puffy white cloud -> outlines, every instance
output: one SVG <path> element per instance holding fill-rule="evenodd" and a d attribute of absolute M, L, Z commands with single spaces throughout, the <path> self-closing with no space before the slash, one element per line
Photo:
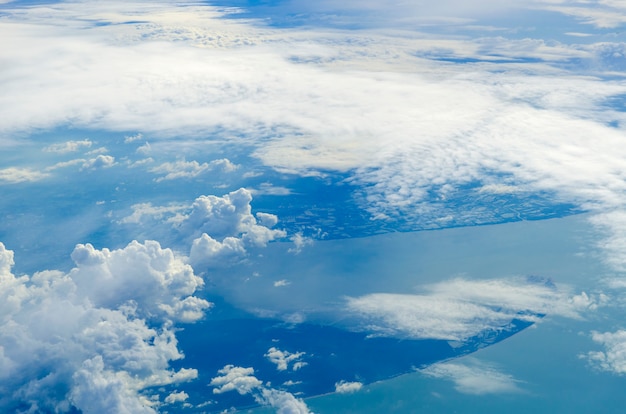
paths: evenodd
<path fill-rule="evenodd" d="M 107 249 L 97 250 L 90 244 L 78 244 L 71 255 L 77 266 L 68 274 L 76 284 L 80 294 L 88 298 L 97 306 L 116 308 L 131 301 L 137 308 L 137 314 L 149 318 L 157 317 L 187 322 L 195 321 L 202 317 L 204 310 L 210 307 L 209 302 L 192 296 L 195 291 L 203 286 L 204 281 L 193 273 L 193 269 L 169 249 L 162 249 L 157 241 L 147 241 L 143 244 L 134 241 L 124 248 L 111 251 Z"/>
<path fill-rule="evenodd" d="M 462 341 L 487 330 L 500 329 L 508 324 L 514 318 L 535 322 L 544 314 L 559 315 L 572 318 L 580 318 L 580 312 L 591 309 L 595 309 L 597 300 L 584 293 L 571 296 L 549 284 L 513 279 L 475 280 L 454 279 L 429 286 L 427 294 L 394 294 L 378 293 L 347 299 L 347 308 L 357 319 L 361 319 L 362 328 L 378 335 L 417 338 L 432 338 Z"/>
<path fill-rule="evenodd" d="M 165 403 L 170 404 L 176 403 L 178 402 L 182 402 L 186 401 L 189 397 L 189 396 L 186 392 L 182 391 L 178 392 L 174 392 L 168 395 L 165 399 Z"/>
<path fill-rule="evenodd" d="M 192 265 L 197 269 L 212 267 L 219 267 L 228 266 L 245 255 L 246 251 L 242 239 L 234 237 L 226 237 L 220 242 L 214 239 L 205 233 L 198 238 L 193 240 L 189 258 Z"/>
<path fill-rule="evenodd" d="M 440 378 L 451 380 L 455 383 L 455 387 L 459 392 L 467 394 L 480 395 L 502 393 L 512 393 L 521 392 L 520 382 L 512 377 L 511 375 L 500 372 L 496 367 L 474 360 L 470 360 L 465 363 L 457 362 L 450 362 L 438 363 L 421 370 L 421 372 L 431 377 Z"/>
<path fill-rule="evenodd" d="M 344 394 L 347 393 L 352 393 L 360 391 L 363 386 L 364 385 L 360 382 L 340 381 L 335 384 L 335 392 Z"/>
<path fill-rule="evenodd" d="M 292 370 L 296 371 L 308 364 L 306 362 L 298 361 L 306 354 L 302 352 L 291 353 L 287 351 L 282 351 L 275 347 L 271 347 L 265 355 L 268 360 L 276 365 L 278 371 L 284 371 L 288 369 L 290 364 L 293 362 Z"/>
<path fill-rule="evenodd" d="M 251 213 L 251 206 L 252 194 L 247 190 L 243 188 L 220 197 L 212 195 L 198 197 L 191 206 L 191 210 L 188 215 L 183 215 L 180 225 L 181 230 L 188 234 L 195 234 L 206 233 L 215 238 L 222 238 L 237 235 L 251 231 L 253 234 L 257 223 L 255 218 Z M 263 229 L 259 231 L 263 234 Z"/>
<path fill-rule="evenodd" d="M 84 162 L 81 168 L 84 170 L 89 169 L 94 169 L 109 168 L 115 165 L 115 159 L 113 156 L 100 154 L 95 158 L 89 159 Z"/>
<path fill-rule="evenodd" d="M 96 250 L 89 246 L 78 246 L 73 255 L 78 267 L 67 274 L 59 271 L 42 271 L 29 276 L 16 277 L 11 272 L 13 253 L 0 242 L 0 361 L 3 393 L 0 397 L 0 410 L 8 412 L 26 407 L 32 411 L 67 412 L 72 405 L 85 412 L 154 413 L 159 400 L 146 389 L 191 380 L 198 376 L 195 369 L 170 370 L 168 362 L 184 357 L 177 348 L 177 341 L 171 326 L 171 320 L 195 320 L 180 309 L 178 313 L 161 311 L 160 302 L 175 308 L 178 302 L 184 303 L 195 281 L 180 261 L 156 245 L 130 244 L 129 248 L 116 251 Z M 156 290 L 147 285 L 125 285 L 134 290 L 123 294 L 117 290 L 129 281 L 124 274 L 142 269 L 158 279 L 142 279 L 149 284 L 162 284 Z M 193 306 L 193 312 L 206 308 L 206 302 Z M 110 296 L 114 292 L 125 297 L 119 300 Z M 149 325 L 142 315 L 152 313 Z M 164 290 L 166 284 L 173 291 L 168 295 Z M 150 294 L 157 305 L 148 304 Z"/>
<path fill-rule="evenodd" d="M 47 152 L 61 153 L 65 153 L 76 152 L 84 148 L 90 148 L 93 144 L 92 140 L 85 139 L 80 141 L 76 140 L 68 141 L 61 143 L 53 144 L 42 149 Z"/>
<path fill-rule="evenodd" d="M 191 242 L 189 261 L 196 270 L 202 270 L 206 268 L 227 266 L 245 257 L 249 249 L 265 247 L 268 242 L 287 236 L 285 231 L 272 228 L 279 222 L 276 215 L 260 212 L 253 215 L 251 205 L 252 195 L 249 190 L 242 188 L 222 196 L 208 195 L 198 197 L 191 205 L 153 206 L 150 202 L 132 205 L 133 213 L 121 219 L 119 223 L 136 224 L 143 224 L 148 227 L 158 227 L 165 223 L 168 229 L 174 228 L 183 238 Z"/>
<path fill-rule="evenodd" d="M 607 332 L 603 333 L 597 332 L 592 332 L 592 340 L 604 346 L 605 350 L 589 352 L 586 356 L 592 365 L 602 370 L 612 372 L 616 374 L 622 375 L 626 374 L 626 330 L 620 330 L 613 332 Z"/>
<path fill-rule="evenodd" d="M 271 388 L 265 387 L 262 382 L 254 376 L 254 369 L 239 367 L 232 365 L 228 365 L 218 371 L 219 375 L 211 380 L 210 385 L 214 386 L 213 393 L 218 394 L 230 391 L 237 391 L 240 395 L 251 394 L 258 404 L 269 406 L 275 408 L 279 414 L 309 414 L 310 412 L 304 401 L 298 399 L 292 394 L 288 392 Z"/>
<path fill-rule="evenodd" d="M 298 399 L 292 394 L 288 392 L 280 390 L 264 388 L 261 391 L 260 397 L 256 397 L 257 402 L 263 405 L 268 405 L 273 408 L 275 408 L 277 414 L 307 414 L 311 413 L 308 407 L 302 399 Z"/>
<path fill-rule="evenodd" d="M 0 183 L 5 182 L 11 184 L 19 183 L 24 182 L 33 182 L 42 180 L 50 176 L 48 175 L 50 174 L 26 168 L 8 167 L 10 168 L 0 169 Z"/>
<path fill-rule="evenodd" d="M 190 254 L 190 262 L 196 268 L 216 265 L 225 259 L 233 259 L 245 253 L 247 247 L 263 247 L 272 240 L 286 236 L 285 231 L 271 228 L 277 223 L 277 216 L 265 213 L 257 213 L 257 219 L 251 212 L 251 204 L 252 197 L 251 192 L 243 188 L 220 197 L 210 195 L 197 198 L 191 207 L 191 211 L 187 214 L 180 214 L 177 218 L 177 227 L 184 234 L 194 237 L 200 236 L 193 241 Z"/>
<path fill-rule="evenodd" d="M 263 383 L 254 376 L 254 369 L 250 367 L 249 368 L 239 367 L 232 365 L 228 365 L 217 372 L 222 375 L 213 378 L 209 385 L 214 386 L 213 393 L 218 394 L 235 390 L 242 395 L 251 393 L 254 390 L 263 386 Z"/>

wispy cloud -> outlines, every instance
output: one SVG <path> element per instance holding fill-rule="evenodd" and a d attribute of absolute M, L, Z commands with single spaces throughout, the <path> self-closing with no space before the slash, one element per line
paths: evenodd
<path fill-rule="evenodd" d="M 450 380 L 454 382 L 456 390 L 462 393 L 476 395 L 496 394 L 505 393 L 518 393 L 523 391 L 520 387 L 521 383 L 509 374 L 502 373 L 497 367 L 481 362 L 475 359 L 471 359 L 461 362 L 448 362 L 435 364 L 420 371 L 430 377 Z"/>
<path fill-rule="evenodd" d="M 15 184 L 25 182 L 33 182 L 42 180 L 50 176 L 48 173 L 43 172 L 27 168 L 9 167 L 11 168 L 0 169 L 0 183 L 4 182 L 10 184 Z"/>
<path fill-rule="evenodd" d="M 515 318 L 536 323 L 541 315 L 550 314 L 580 319 L 580 313 L 598 307 L 597 300 L 584 293 L 572 296 L 547 283 L 509 279 L 481 280 L 456 279 L 439 283 L 427 287 L 427 293 L 420 295 L 376 293 L 354 298 L 347 298 L 347 309 L 359 323 L 362 330 L 378 335 L 419 339 L 428 338 L 463 341 L 484 331 L 499 329 L 506 326 Z"/>

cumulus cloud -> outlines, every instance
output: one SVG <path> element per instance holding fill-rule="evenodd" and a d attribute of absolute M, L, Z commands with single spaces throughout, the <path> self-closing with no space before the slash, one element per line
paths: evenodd
<path fill-rule="evenodd" d="M 292 394 L 288 392 L 267 387 L 262 384 L 264 383 L 255 377 L 253 368 L 245 368 L 232 365 L 228 365 L 218 371 L 218 376 L 213 378 L 209 385 L 214 386 L 213 393 L 218 394 L 231 391 L 236 391 L 242 395 L 250 394 L 258 404 L 275 408 L 278 414 L 307 414 L 311 413 L 303 400 L 297 398 Z"/>
<path fill-rule="evenodd" d="M 604 351 L 593 351 L 588 353 L 586 357 L 593 366 L 601 370 L 610 372 L 621 375 L 626 374 L 626 330 L 618 330 L 614 332 L 592 332 L 592 338 L 594 342 L 598 343 L 604 347 Z"/>
<path fill-rule="evenodd" d="M 234 237 L 226 237 L 221 242 L 204 233 L 198 238 L 193 240 L 190 252 L 190 261 L 195 268 L 199 269 L 211 267 L 221 267 L 229 265 L 246 254 L 246 250 L 242 239 Z"/>
<path fill-rule="evenodd" d="M 201 164 L 196 161 L 191 161 L 179 160 L 175 162 L 167 162 L 148 170 L 150 172 L 161 175 L 163 175 L 155 180 L 158 182 L 183 178 L 193 178 L 207 172 L 230 172 L 234 171 L 239 167 L 226 159 L 220 159 L 205 163 L 207 162 Z"/>
<path fill-rule="evenodd" d="M 522 391 L 520 387 L 520 381 L 514 379 L 511 375 L 500 372 L 496 367 L 472 359 L 463 363 L 457 362 L 447 362 L 435 364 L 420 371 L 430 377 L 446 379 L 453 381 L 457 390 L 462 393 L 476 395 L 496 394 L 505 393 L 517 393 Z"/>
<path fill-rule="evenodd" d="M 168 395 L 165 399 L 165 403 L 170 404 L 187 401 L 186 400 L 190 397 L 189 396 L 186 392 L 182 391 L 178 392 L 174 392 Z"/>
<path fill-rule="evenodd" d="M 210 304 L 206 301 L 193 296 L 194 292 L 203 286 L 203 280 L 193 274 L 193 269 L 169 249 L 162 249 L 157 241 L 147 241 L 143 244 L 134 241 L 123 249 L 113 250 L 106 249 L 98 250 L 89 244 L 78 244 L 71 256 L 77 266 L 69 274 L 74 281 L 81 295 L 90 299 L 94 305 L 109 308 L 117 308 L 124 304 L 132 302 L 136 309 L 137 314 L 144 318 L 169 318 L 175 321 L 191 322 L 200 319 Z"/>
<path fill-rule="evenodd" d="M 262 248 L 274 240 L 286 237 L 286 231 L 272 228 L 279 222 L 276 215 L 260 212 L 253 214 L 251 205 L 252 195 L 249 190 L 242 188 L 220 197 L 213 195 L 200 196 L 190 205 L 154 206 L 150 203 L 140 203 L 132 206 L 133 213 L 123 218 L 118 222 L 129 224 L 142 224 L 149 227 L 162 227 L 164 223 L 170 232 L 173 227 L 184 239 L 190 241 L 189 262 L 197 269 L 228 266 L 244 257 L 250 248 Z"/>
<path fill-rule="evenodd" d="M 252 215 L 250 203 L 252 199 L 251 192 L 243 188 L 220 197 L 212 196 L 201 196 L 192 204 L 190 213 L 179 215 L 177 227 L 182 233 L 196 237 L 193 242 L 190 254 L 190 261 L 195 268 L 210 266 L 225 258 L 233 258 L 244 253 L 246 247 L 265 247 L 268 242 L 286 236 L 285 231 L 271 228 L 277 223 L 277 216 L 265 213 L 257 213 L 256 217 Z"/>
<path fill-rule="evenodd" d="M 81 169 L 86 170 L 92 170 L 104 168 L 109 168 L 115 165 L 115 159 L 113 156 L 100 154 L 95 158 L 89 159 L 84 162 Z"/>
<path fill-rule="evenodd" d="M 307 365 L 307 363 L 299 360 L 306 354 L 302 352 L 291 353 L 287 351 L 282 351 L 275 347 L 271 347 L 265 355 L 266 358 L 271 362 L 275 364 L 278 371 L 284 371 L 288 370 L 290 364 L 293 363 L 292 368 L 293 371 L 296 371 L 303 367 Z"/>
<path fill-rule="evenodd" d="M 0 372 L 3 391 L 0 397 L 0 410 L 8 412 L 19 410 L 51 412 L 68 412 L 72 406 L 86 412 L 155 413 L 160 400 L 148 388 L 179 383 L 195 379 L 198 371 L 191 369 L 170 370 L 169 362 L 184 357 L 177 348 L 177 341 L 171 326 L 173 320 L 195 320 L 197 316 L 189 317 L 184 311 L 168 312 L 159 305 L 176 308 L 178 303 L 184 303 L 196 281 L 177 258 L 153 244 L 142 245 L 134 244 L 125 249 L 116 251 L 99 251 L 87 246 L 78 246 L 73 255 L 78 267 L 68 273 L 48 271 L 17 277 L 11 273 L 13 253 L 0 243 Z M 137 267 L 152 275 L 143 279 L 147 284 L 134 286 L 129 277 L 138 277 Z M 122 294 L 118 291 L 125 285 L 135 290 Z M 206 308 L 206 303 L 197 303 L 193 312 Z M 121 299 L 113 298 L 112 293 L 121 294 Z M 159 287 L 151 288 L 148 283 L 157 283 Z M 168 296 L 166 286 L 173 291 Z M 156 304 L 151 305 L 151 294 Z M 150 317 L 150 324 L 144 317 Z"/>
<path fill-rule="evenodd" d="M 340 381 L 335 384 L 335 392 L 343 394 L 350 393 L 352 393 L 360 391 L 363 386 L 364 385 L 360 382 Z"/>
<path fill-rule="evenodd" d="M 365 322 L 361 322 L 363 329 L 378 335 L 398 337 L 421 338 L 428 338 L 463 341 L 484 331 L 504 328 L 515 318 L 532 322 L 538 321 L 540 316 L 545 314 L 558 315 L 573 318 L 580 318 L 580 312 L 596 308 L 598 300 L 584 293 L 571 296 L 548 283 L 511 279 L 477 280 L 454 279 L 429 286 L 427 294 L 394 294 L 378 293 L 347 299 L 347 309 L 357 317 Z"/>

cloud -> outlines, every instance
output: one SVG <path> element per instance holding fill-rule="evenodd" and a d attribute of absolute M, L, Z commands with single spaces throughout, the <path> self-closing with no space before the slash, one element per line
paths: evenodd
<path fill-rule="evenodd" d="M 123 224 L 127 224 L 132 223 L 137 224 L 141 223 L 144 218 L 150 218 L 159 220 L 167 216 L 174 216 L 178 213 L 184 211 L 187 207 L 183 205 L 155 206 L 150 203 L 139 203 L 131 206 L 133 212 L 132 214 L 121 219 L 119 222 Z"/>
<path fill-rule="evenodd" d="M 213 393 L 218 394 L 231 391 L 236 391 L 242 395 L 251 394 L 258 404 L 271 407 L 276 409 L 278 414 L 309 414 L 310 412 L 304 401 L 298 399 L 292 394 L 285 391 L 265 387 L 262 382 L 254 376 L 254 369 L 239 367 L 232 365 L 228 365 L 218 371 L 219 376 L 213 378 L 209 385 L 214 386 Z"/>
<path fill-rule="evenodd" d="M 172 404 L 186 401 L 189 397 L 189 396 L 186 392 L 182 391 L 178 392 L 174 392 L 168 395 L 164 400 L 166 404 Z"/>
<path fill-rule="evenodd" d="M 231 265 L 246 254 L 246 250 L 242 239 L 234 237 L 225 237 L 221 243 L 205 233 L 198 238 L 193 240 L 190 252 L 190 262 L 196 269 L 200 269 L 214 267 L 225 267 Z"/>
<path fill-rule="evenodd" d="M 596 351 L 590 352 L 585 356 L 591 364 L 593 366 L 601 370 L 611 372 L 615 374 L 622 375 L 626 374 L 626 330 L 618 330 L 614 332 L 607 332 L 603 333 L 592 331 L 592 337 L 593 341 L 602 345 L 606 349 L 603 351 Z"/>
<path fill-rule="evenodd" d="M 360 391 L 363 386 L 364 385 L 360 382 L 359 382 L 340 381 L 335 384 L 335 392 L 343 394 L 350 393 L 354 393 Z"/>
<path fill-rule="evenodd" d="M 65 153 L 76 152 L 84 148 L 90 148 L 93 144 L 93 142 L 87 139 L 78 141 L 76 140 L 68 141 L 61 143 L 53 144 L 42 149 L 47 152 L 51 152 L 64 154 Z"/>
<path fill-rule="evenodd" d="M 449 281 L 441 282 L 427 287 L 428 292 L 423 295 L 375 293 L 356 298 L 347 298 L 347 309 L 360 323 L 363 329 L 378 335 L 419 339 L 427 338 L 462 341 L 477 335 L 481 332 L 506 327 L 514 318 L 537 323 L 540 315 L 548 314 L 580 319 L 580 312 L 595 308 L 598 304 L 596 298 L 589 297 L 586 293 L 571 296 L 546 282 L 509 279 L 475 280 L 454 279 Z"/>
<path fill-rule="evenodd" d="M 277 223 L 277 216 L 265 213 L 257 213 L 256 217 L 252 215 L 250 203 L 252 199 L 251 193 L 243 188 L 220 197 L 212 196 L 201 196 L 194 201 L 188 214 L 179 214 L 177 228 L 184 234 L 193 237 L 200 233 L 200 237 L 193 240 L 189 259 L 194 268 L 199 269 L 212 266 L 223 261 L 223 259 L 234 260 L 243 255 L 249 247 L 265 247 L 269 241 L 287 236 L 285 231 L 271 228 Z"/>
<path fill-rule="evenodd" d="M 184 266 L 176 258 L 154 245 L 132 245 L 123 251 L 99 251 L 86 246 L 78 247 L 73 255 L 79 266 L 68 273 L 49 270 L 19 277 L 12 274 L 13 253 L 0 243 L 0 369 L 3 391 L 0 397 L 0 410 L 4 412 L 25 411 L 66 412 L 72 406 L 84 412 L 155 413 L 160 400 L 148 389 L 197 379 L 197 370 L 183 368 L 177 371 L 169 369 L 169 361 L 181 359 L 172 325 L 173 315 L 178 320 L 190 320 L 182 313 L 172 315 L 160 311 L 158 303 L 175 305 L 190 288 L 180 288 L 181 275 L 169 278 L 171 295 L 164 291 L 170 268 Z M 137 268 L 141 268 L 160 278 L 161 287 L 155 289 L 148 285 L 135 285 L 133 292 L 125 292 L 119 300 L 110 296 L 137 274 Z M 150 314 L 150 323 L 141 316 Z M 149 304 L 149 299 L 155 299 L 156 305 Z"/>
<path fill-rule="evenodd" d="M 308 364 L 306 362 L 298 361 L 306 354 L 302 352 L 291 353 L 287 351 L 282 351 L 275 347 L 271 347 L 265 355 L 268 360 L 276 365 L 278 371 L 284 371 L 288 370 L 290 364 L 293 363 L 292 370 L 296 371 Z"/>
<path fill-rule="evenodd" d="M 313 244 L 314 240 L 311 238 L 304 236 L 302 232 L 298 232 L 289 239 L 294 243 L 294 247 L 287 250 L 292 253 L 297 254 L 301 253 L 304 248 Z"/>
<path fill-rule="evenodd" d="M 91 169 L 92 170 L 104 168 L 109 168 L 115 165 L 115 157 L 108 155 L 103 155 L 102 154 L 94 158 L 86 160 L 83 164 L 81 168 L 83 170 L 87 170 Z"/>
<path fill-rule="evenodd" d="M 84 159 L 75 159 L 69 161 L 59 162 L 55 164 L 52 166 L 46 168 L 46 171 L 52 171 L 57 169 L 70 167 L 75 165 L 84 164 L 88 161 Z"/>
<path fill-rule="evenodd" d="M 118 223 L 127 224 L 141 224 L 145 227 L 156 228 L 165 227 L 165 231 L 171 234 L 172 228 L 190 243 L 189 262 L 197 269 L 228 266 L 244 257 L 250 248 L 263 248 L 271 241 L 286 237 L 286 231 L 272 228 L 278 224 L 278 217 L 268 213 L 258 212 L 253 215 L 251 205 L 252 195 L 249 190 L 242 188 L 222 196 L 208 195 L 199 196 L 191 205 L 154 206 L 150 203 L 140 203 L 132 206 L 133 213 L 121 219 Z"/>
<path fill-rule="evenodd" d="M 10 167 L 11 168 L 0 169 L 0 183 L 4 181 L 5 182 L 11 184 L 15 184 L 25 182 L 34 182 L 42 180 L 49 177 L 49 174 L 34 170 L 26 168 L 22 168 Z"/>
<path fill-rule="evenodd" d="M 131 302 L 136 307 L 135 312 L 143 318 L 153 318 L 170 319 L 174 321 L 191 322 L 198 320 L 210 306 L 209 302 L 193 296 L 194 292 L 202 287 L 204 283 L 200 277 L 194 275 L 193 269 L 169 249 L 162 249 L 157 241 L 147 241 L 143 244 L 133 241 L 123 249 L 113 250 L 105 249 L 97 250 L 90 244 L 78 244 L 71 256 L 77 266 L 69 274 L 82 296 L 89 298 L 94 305 L 109 308 L 117 308 L 124 304 Z"/>
<path fill-rule="evenodd" d="M 518 393 L 522 391 L 520 387 L 520 382 L 510 375 L 500 372 L 493 366 L 478 361 L 474 359 L 469 359 L 465 363 L 447 362 L 434 364 L 420 371 L 430 377 L 446 379 L 454 382 L 456 390 L 465 394 L 479 395 L 509 393 Z"/>
<path fill-rule="evenodd" d="M 124 143 L 128 144 L 129 143 L 135 142 L 143 139 L 143 135 L 140 133 L 138 133 L 134 135 L 125 136 L 124 139 Z"/>
<path fill-rule="evenodd" d="M 214 387 L 213 391 L 214 395 L 236 390 L 239 394 L 243 395 L 251 393 L 254 389 L 262 387 L 263 383 L 254 376 L 254 368 L 249 368 L 237 367 L 233 365 L 228 365 L 218 371 L 221 376 L 214 377 L 209 384 Z"/>
<path fill-rule="evenodd" d="M 167 162 L 152 168 L 148 171 L 157 174 L 165 174 L 155 180 L 158 182 L 183 178 L 194 178 L 204 173 L 218 171 L 228 173 L 236 170 L 238 166 L 234 164 L 227 159 L 220 159 L 218 160 L 214 160 L 209 163 L 203 163 L 201 164 L 196 161 L 191 161 L 179 160 L 175 162 Z"/>

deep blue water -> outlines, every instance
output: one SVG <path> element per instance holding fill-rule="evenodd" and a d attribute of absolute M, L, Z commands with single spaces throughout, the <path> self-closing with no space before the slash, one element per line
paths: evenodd
<path fill-rule="evenodd" d="M 212 399 L 216 402 L 207 408 L 211 412 L 219 412 L 230 407 L 243 407 L 256 405 L 250 395 L 241 396 L 235 391 L 215 395 L 208 385 L 219 369 L 229 364 L 244 367 L 255 367 L 255 377 L 264 382 L 271 382 L 272 387 L 286 390 L 300 397 L 306 397 L 334 392 L 336 383 L 340 381 L 358 381 L 366 384 L 394 377 L 434 363 L 467 354 L 502 340 L 530 326 L 529 322 L 517 319 L 502 327 L 496 327 L 466 341 L 460 346 L 453 347 L 448 341 L 431 339 L 417 340 L 376 337 L 368 337 L 367 333 L 350 331 L 331 326 L 308 324 L 290 325 L 278 320 L 253 318 L 225 319 L 206 319 L 178 333 L 179 345 L 184 351 L 186 359 L 172 363 L 175 368 L 192 367 L 199 369 L 199 378 L 192 383 L 174 389 L 184 389 L 190 396 L 188 402 L 197 405 Z M 283 351 L 307 353 L 300 359 L 309 364 L 296 371 L 291 370 L 279 371 L 264 355 L 273 346 Z M 284 386 L 285 381 L 294 381 L 296 385 Z M 184 412 L 197 412 L 192 408 L 186 408 Z M 198 411 L 206 411 L 206 406 Z"/>

